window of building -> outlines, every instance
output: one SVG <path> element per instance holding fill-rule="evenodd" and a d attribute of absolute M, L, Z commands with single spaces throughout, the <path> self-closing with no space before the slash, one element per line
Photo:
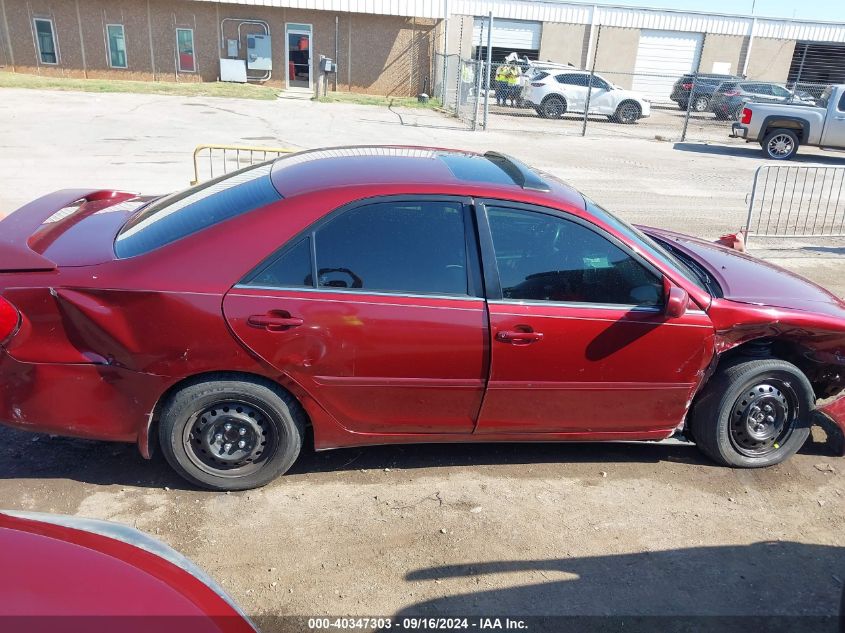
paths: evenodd
<path fill-rule="evenodd" d="M 176 28 L 177 42 L 178 69 L 182 72 L 196 72 L 196 63 L 194 45 L 194 34 L 193 29 L 181 28 Z"/>
<path fill-rule="evenodd" d="M 58 57 L 53 24 L 52 19 L 40 18 L 35 18 L 34 22 L 37 45 L 40 63 L 53 65 L 58 64 Z"/>
<path fill-rule="evenodd" d="M 316 230 L 317 285 L 322 288 L 341 289 L 359 289 L 386 292 L 459 295 L 468 295 L 466 243 L 462 204 L 453 202 L 392 202 L 376 203 L 349 209 Z"/>
<path fill-rule="evenodd" d="M 504 299 L 640 306 L 659 306 L 662 302 L 662 280 L 605 237 L 578 223 L 546 214 L 522 210 L 499 208 L 487 208 L 502 290 Z"/>
<path fill-rule="evenodd" d="M 107 25 L 107 32 L 109 63 L 110 67 L 115 68 L 127 68 L 127 59 L 124 28 L 123 25 L 115 24 Z"/>

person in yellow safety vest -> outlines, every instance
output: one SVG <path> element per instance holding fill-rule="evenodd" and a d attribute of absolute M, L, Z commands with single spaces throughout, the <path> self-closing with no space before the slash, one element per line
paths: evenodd
<path fill-rule="evenodd" d="M 507 77 L 506 81 L 508 86 L 507 93 L 507 98 L 510 99 L 510 103 L 511 107 L 515 107 L 520 87 L 519 83 L 520 71 L 516 64 L 511 63 L 508 67 Z"/>
<path fill-rule="evenodd" d="M 468 100 L 474 82 L 475 76 L 474 70 L 469 62 L 462 62 L 461 62 L 459 98 L 461 105 L 466 104 Z"/>
<path fill-rule="evenodd" d="M 504 106 L 507 98 L 507 93 L 509 89 L 508 81 L 507 81 L 509 69 L 508 65 L 503 63 L 497 67 L 495 78 L 495 88 L 496 104 L 499 106 Z"/>

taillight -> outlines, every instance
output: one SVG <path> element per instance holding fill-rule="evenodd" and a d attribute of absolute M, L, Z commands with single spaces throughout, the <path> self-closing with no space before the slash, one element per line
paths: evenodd
<path fill-rule="evenodd" d="M 683 82 L 682 87 L 684 90 L 691 90 L 693 86 L 693 84 L 691 83 L 684 83 Z"/>
<path fill-rule="evenodd" d="M 20 318 L 17 309 L 10 303 L 0 296 L 0 345 L 7 340 L 15 333 L 18 327 Z"/>
<path fill-rule="evenodd" d="M 726 91 L 722 93 L 725 96 L 731 97 L 732 96 L 736 96 L 740 95 L 740 92 L 736 90 L 729 90 L 731 91 Z"/>
<path fill-rule="evenodd" d="M 742 111 L 741 118 L 740 120 L 742 124 L 750 124 L 752 117 L 752 110 L 745 106 Z"/>

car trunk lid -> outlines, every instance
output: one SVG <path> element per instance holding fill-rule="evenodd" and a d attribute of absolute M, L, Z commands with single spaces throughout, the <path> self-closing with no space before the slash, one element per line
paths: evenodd
<path fill-rule="evenodd" d="M 0 272 L 50 271 L 60 266 L 81 266 L 101 263 L 114 259 L 113 238 L 126 219 L 147 200 L 131 193 L 109 190 L 68 189 L 51 193 L 25 205 L 0 221 Z"/>

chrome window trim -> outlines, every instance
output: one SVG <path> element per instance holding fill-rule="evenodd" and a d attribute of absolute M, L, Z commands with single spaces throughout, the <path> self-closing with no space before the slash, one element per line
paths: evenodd
<path fill-rule="evenodd" d="M 484 297 L 475 297 L 466 295 L 411 293 L 384 291 L 371 291 L 354 289 L 332 288 L 322 287 L 314 288 L 302 286 L 294 287 L 289 287 L 236 284 L 232 290 L 255 290 L 281 292 L 297 292 L 331 294 L 344 294 L 360 296 L 367 295 L 382 297 L 402 297 L 420 299 L 437 299 L 484 302 Z"/>
<path fill-rule="evenodd" d="M 578 309 L 596 309 L 630 311 L 653 313 L 659 313 L 663 312 L 663 308 L 659 306 L 641 306 L 634 304 L 617 304 L 589 303 L 575 302 L 531 300 L 498 299 L 487 302 L 491 305 L 514 305 L 537 306 L 545 306 L 564 307 Z"/>

